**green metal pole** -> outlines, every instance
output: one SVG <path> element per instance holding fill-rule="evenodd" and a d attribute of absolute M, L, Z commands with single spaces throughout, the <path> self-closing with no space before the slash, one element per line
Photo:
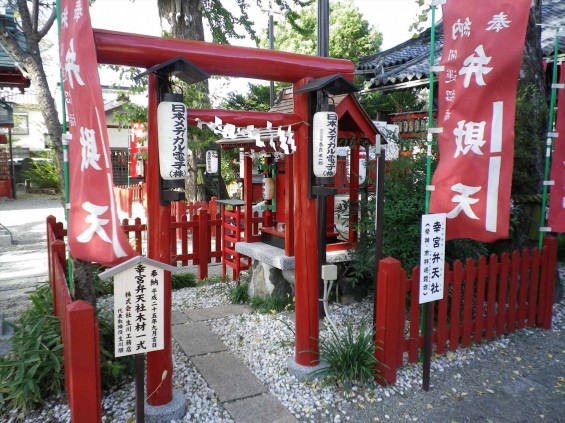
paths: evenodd
<path fill-rule="evenodd" d="M 434 87 L 435 78 L 434 77 L 434 73 L 431 68 L 433 68 L 435 64 L 435 15 L 436 5 L 431 5 L 431 16 L 432 24 L 431 29 L 430 52 L 430 64 L 429 87 L 429 96 L 428 119 L 428 128 L 433 127 L 434 124 L 433 119 L 433 109 Z M 433 139 L 432 134 L 428 131 L 427 138 L 427 146 L 426 169 L 426 181 L 425 204 L 425 214 L 429 213 L 430 192 L 427 188 L 431 182 L 431 169 L 432 149 Z"/>
<path fill-rule="evenodd" d="M 68 150 L 68 144 L 69 140 L 64 136 L 67 132 L 66 113 L 66 104 L 63 85 L 63 81 L 62 68 L 60 71 L 61 97 L 62 119 L 62 133 L 63 157 L 64 161 L 63 165 L 64 177 L 65 211 L 65 216 L 67 224 L 67 230 L 69 223 L 69 173 Z M 67 260 L 68 274 L 67 280 L 69 292 L 73 293 L 73 274 L 72 261 L 69 253 L 69 260 Z M 58 40 L 60 46 L 61 30 L 61 19 L 60 0 L 56 0 L 58 31 Z"/>
<path fill-rule="evenodd" d="M 548 186 L 544 182 L 549 180 L 551 159 L 553 148 L 553 136 L 551 136 L 554 129 L 555 116 L 557 72 L 559 39 L 558 36 L 560 27 L 557 27 L 554 43 L 552 82 L 548 126 L 546 142 L 546 150 L 544 176 L 544 181 L 542 199 L 542 203 L 540 215 L 540 229 L 539 233 L 538 246 L 541 251 L 543 244 L 543 236 L 546 220 L 546 211 L 548 192 Z"/>
<path fill-rule="evenodd" d="M 432 3 L 431 8 L 431 22 L 430 55 L 429 90 L 428 125 L 427 141 L 426 172 L 425 209 L 425 214 L 429 213 L 430 192 L 428 189 L 431 183 L 431 170 L 432 152 L 433 136 L 429 128 L 434 128 L 433 111 L 434 87 L 434 72 L 433 68 L 435 64 L 435 17 L 436 5 Z M 431 346 L 432 318 L 432 304 L 428 303 L 423 303 L 421 311 L 421 317 L 420 330 L 424 338 L 423 348 L 420 351 L 420 357 L 423 364 L 423 389 L 428 392 L 430 384 L 430 367 L 432 344 Z"/>

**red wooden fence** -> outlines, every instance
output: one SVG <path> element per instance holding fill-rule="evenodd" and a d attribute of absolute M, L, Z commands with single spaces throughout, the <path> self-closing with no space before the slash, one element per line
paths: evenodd
<path fill-rule="evenodd" d="M 145 184 L 136 184 L 129 186 L 124 185 L 114 186 L 114 196 L 115 196 L 118 208 L 123 212 L 130 218 L 132 217 L 133 203 L 138 203 L 145 206 Z"/>
<path fill-rule="evenodd" d="M 208 264 L 214 261 L 218 264 L 222 259 L 221 217 L 215 197 L 209 202 L 171 202 L 171 242 L 170 246 L 171 252 L 171 265 L 188 266 L 190 261 L 198 267 L 197 276 L 200 280 L 208 277 Z M 140 217 L 133 220 L 123 219 L 122 226 L 131 245 L 141 254 L 145 254 L 144 248 L 146 244 L 147 230 L 147 225 L 142 223 Z"/>
<path fill-rule="evenodd" d="M 551 329 L 553 295 L 557 254 L 557 240 L 553 237 L 546 237 L 541 255 L 537 248 L 520 252 L 504 253 L 499 257 L 492 254 L 489 259 L 482 257 L 476 262 L 469 258 L 463 267 L 462 261 L 456 261 L 451 268 L 445 265 L 444 299 L 432 303 L 434 324 L 432 339 L 437 355 L 443 353 L 509 333 L 527 326 Z M 423 338 L 420 334 L 419 268 L 415 267 L 409 280 L 400 262 L 391 257 L 379 262 L 376 314 L 376 357 L 383 365 L 379 367 L 381 374 L 388 383 L 395 383 L 397 370 L 406 362 L 417 363 L 419 350 L 423 345 Z"/>
<path fill-rule="evenodd" d="M 64 237 L 66 233 L 61 223 L 56 221 L 55 217 L 49 216 L 47 220 L 47 234 L 49 278 L 53 294 L 54 308 L 54 314 L 60 319 L 63 347 L 65 378 L 65 384 L 72 422 L 101 422 L 101 399 L 98 326 L 93 307 L 87 302 L 81 300 L 73 302 L 67 286 L 65 248 Z"/>

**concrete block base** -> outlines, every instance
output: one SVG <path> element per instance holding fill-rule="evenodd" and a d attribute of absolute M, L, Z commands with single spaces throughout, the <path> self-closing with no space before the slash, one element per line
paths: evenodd
<path fill-rule="evenodd" d="M 160 406 L 152 406 L 145 403 L 145 423 L 169 423 L 173 420 L 178 420 L 183 418 L 186 413 L 186 399 L 180 391 L 174 389 L 172 401 L 170 403 Z"/>
<path fill-rule="evenodd" d="M 307 366 L 301 365 L 296 362 L 294 357 L 290 357 L 287 362 L 288 369 L 290 374 L 295 376 L 299 381 L 315 378 L 319 376 L 321 371 L 330 366 L 326 363 L 322 362 L 314 366 Z"/>

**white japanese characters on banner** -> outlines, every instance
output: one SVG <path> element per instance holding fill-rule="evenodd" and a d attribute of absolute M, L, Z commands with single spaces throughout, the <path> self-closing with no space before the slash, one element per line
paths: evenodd
<path fill-rule="evenodd" d="M 336 175 L 337 159 L 337 147 L 338 125 L 338 118 L 336 112 L 316 112 L 313 118 L 313 139 L 314 161 L 313 172 L 316 177 L 332 177 Z"/>
<path fill-rule="evenodd" d="M 508 236 L 513 157 L 515 105 L 516 90 L 531 0 L 484 2 L 478 7 L 476 3 L 464 0 L 448 0 L 443 6 L 444 43 L 441 62 L 445 69 L 440 75 L 439 80 L 437 127 L 444 128 L 438 136 L 440 160 L 432 181 L 435 190 L 431 194 L 430 213 L 446 212 L 447 217 L 447 239 L 468 238 L 488 242 Z"/>
<path fill-rule="evenodd" d="M 565 232 L 565 87 L 558 90 L 558 106 L 556 121 L 556 131 L 557 136 L 554 140 L 554 150 L 552 158 L 551 171 L 551 179 L 554 184 L 550 189 L 550 195 L 548 224 L 552 232 Z M 565 67 L 561 64 L 560 84 L 565 84 Z"/>
<path fill-rule="evenodd" d="M 444 291 L 445 240 L 446 230 L 446 217 L 445 213 L 423 215 L 422 220 L 420 270 L 420 279 L 419 302 L 420 304 L 442 299 Z"/>
<path fill-rule="evenodd" d="M 116 203 L 113 193 L 112 168 L 105 116 L 99 79 L 93 34 L 90 21 L 88 0 L 61 0 L 61 34 L 60 59 L 63 76 L 63 84 L 65 101 L 68 112 L 69 131 L 71 135 L 69 151 L 70 206 L 68 228 L 68 241 L 71 253 L 76 258 L 111 266 L 135 255 L 122 230 L 118 219 Z"/>
<path fill-rule="evenodd" d="M 164 349 L 164 270 L 144 263 L 139 263 L 125 270 L 114 276 L 114 307 L 115 357 L 144 353 Z"/>

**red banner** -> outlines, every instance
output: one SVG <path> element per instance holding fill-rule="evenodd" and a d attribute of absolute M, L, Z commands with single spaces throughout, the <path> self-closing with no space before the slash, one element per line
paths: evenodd
<path fill-rule="evenodd" d="M 565 88 L 558 89 L 558 108 L 556 120 L 556 132 L 558 137 L 554 139 L 554 149 L 552 158 L 551 173 L 551 179 L 554 183 L 550 190 L 549 215 L 548 224 L 552 232 L 565 232 Z M 565 85 L 565 67 L 561 64 L 560 83 Z"/>
<path fill-rule="evenodd" d="M 112 168 L 105 116 L 97 65 L 96 53 L 87 0 L 61 0 L 61 29 L 60 60 L 63 73 L 63 84 L 68 115 L 69 131 L 72 137 L 69 143 L 70 206 L 68 228 L 68 240 L 71 253 L 75 258 L 99 263 L 108 266 L 112 266 L 136 254 L 129 244 L 120 226 L 113 190 Z"/>
<path fill-rule="evenodd" d="M 515 108 L 516 90 L 531 0 L 504 0 L 493 2 L 480 2 L 480 7 L 474 2 L 466 0 L 448 0 L 443 6 L 444 40 L 442 55 L 442 64 L 445 68 L 439 79 L 438 127 L 444 128 L 438 136 L 440 160 L 432 182 L 436 189 L 431 193 L 430 213 L 447 213 L 447 239 L 468 238 L 488 242 L 508 236 L 513 156 Z"/>

